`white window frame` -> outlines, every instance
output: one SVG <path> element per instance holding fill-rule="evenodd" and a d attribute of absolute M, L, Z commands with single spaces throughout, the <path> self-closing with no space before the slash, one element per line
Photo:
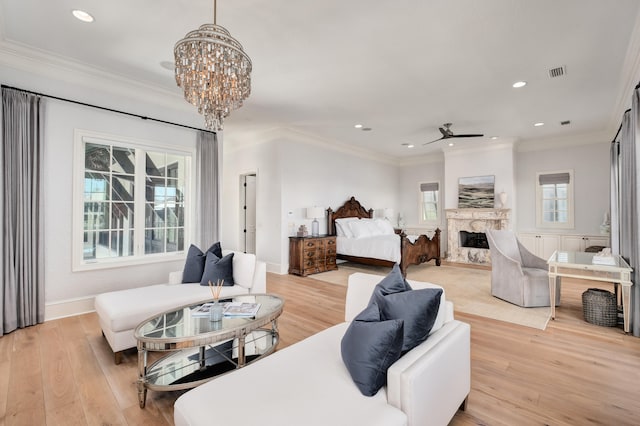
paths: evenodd
<path fill-rule="evenodd" d="M 561 170 L 544 172 L 537 172 L 535 182 L 536 188 L 536 225 L 538 228 L 561 229 L 574 229 L 574 174 L 572 169 L 565 170 Z M 567 222 L 550 222 L 544 220 L 543 207 L 543 195 L 542 186 L 540 183 L 540 176 L 545 175 L 553 175 L 556 174 L 569 174 L 569 181 L 567 185 Z"/>
<path fill-rule="evenodd" d="M 184 260 L 185 253 L 194 237 L 195 211 L 194 183 L 195 172 L 194 167 L 195 149 L 186 148 L 181 146 L 172 146 L 123 136 L 106 134 L 86 130 L 74 129 L 74 136 L 73 181 L 72 244 L 72 271 L 85 271 L 155 263 L 179 260 Z M 136 239 L 133 256 L 86 260 L 83 258 L 84 214 L 85 143 L 94 143 L 157 152 L 162 152 L 185 156 L 185 195 L 186 201 L 184 205 L 184 249 L 179 252 L 144 254 L 144 233 L 145 229 L 144 200 L 142 200 L 141 207 L 136 203 L 134 222 L 134 229 L 138 230 L 140 237 Z M 135 185 L 137 192 L 146 185 L 144 173 L 137 173 L 135 177 Z M 144 163 L 144 157 L 136 160 Z"/>
<path fill-rule="evenodd" d="M 442 184 L 438 181 L 433 180 L 431 181 L 424 181 L 418 183 L 418 223 L 421 225 L 425 225 L 430 226 L 439 225 L 442 216 L 441 214 L 442 210 L 441 207 L 442 201 L 441 192 Z M 423 195 L 422 186 L 426 184 L 427 185 L 436 184 L 438 187 L 437 191 L 436 204 L 436 220 L 423 220 Z"/>

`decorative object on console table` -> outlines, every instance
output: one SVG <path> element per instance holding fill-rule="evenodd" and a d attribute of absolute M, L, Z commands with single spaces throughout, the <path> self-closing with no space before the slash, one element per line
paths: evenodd
<path fill-rule="evenodd" d="M 306 237 L 308 234 L 307 230 L 306 225 L 300 225 L 300 226 L 297 232 L 297 237 Z"/>
<path fill-rule="evenodd" d="M 324 217 L 324 212 L 321 207 L 313 206 L 315 207 L 310 207 L 306 209 L 306 215 L 308 219 L 314 219 L 312 223 L 312 236 L 319 236 L 319 223 L 317 219 L 320 217 Z"/>
<path fill-rule="evenodd" d="M 289 237 L 289 273 L 303 276 L 337 269 L 336 258 L 336 236 L 308 236 L 306 237 Z"/>

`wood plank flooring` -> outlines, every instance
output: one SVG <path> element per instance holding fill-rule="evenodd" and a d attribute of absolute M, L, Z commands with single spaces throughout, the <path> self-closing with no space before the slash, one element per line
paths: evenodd
<path fill-rule="evenodd" d="M 581 293 L 595 283 L 564 280 L 562 290 L 562 306 L 557 309 L 557 318 L 543 331 L 456 312 L 456 318 L 471 324 L 472 387 L 466 411 L 457 413 L 451 425 L 640 425 L 640 339 L 624 334 L 621 328 L 600 327 L 583 322 L 582 316 Z M 135 350 L 125 352 L 121 365 L 113 365 L 113 355 L 101 334 L 96 314 L 91 313 L 53 321 L 13 332 L 0 338 L 0 425 L 173 425 L 173 402 L 182 392 L 149 392 L 145 410 L 138 407 L 136 385 L 137 356 Z M 279 321 L 281 335 L 280 348 L 285 347 L 343 320 L 346 288 L 308 278 L 267 274 L 267 289 L 286 298 L 285 310 Z"/>

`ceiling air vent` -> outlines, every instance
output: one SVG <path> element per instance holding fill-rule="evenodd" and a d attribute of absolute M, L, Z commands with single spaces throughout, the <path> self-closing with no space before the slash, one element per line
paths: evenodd
<path fill-rule="evenodd" d="M 565 65 L 560 67 L 556 67 L 556 68 L 549 69 L 549 77 L 552 78 L 560 77 L 564 75 L 565 75 L 566 71 Z"/>

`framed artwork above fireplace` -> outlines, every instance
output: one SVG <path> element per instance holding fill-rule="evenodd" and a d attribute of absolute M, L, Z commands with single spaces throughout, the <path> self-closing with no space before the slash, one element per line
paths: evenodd
<path fill-rule="evenodd" d="M 495 200 L 494 202 L 495 194 L 494 186 L 495 184 L 495 176 L 491 175 L 489 176 L 485 176 L 465 177 L 459 178 L 458 199 L 458 208 L 494 208 Z"/>

